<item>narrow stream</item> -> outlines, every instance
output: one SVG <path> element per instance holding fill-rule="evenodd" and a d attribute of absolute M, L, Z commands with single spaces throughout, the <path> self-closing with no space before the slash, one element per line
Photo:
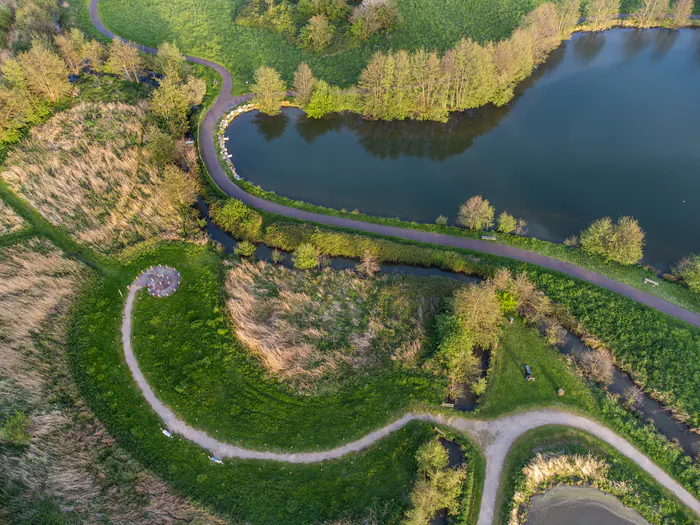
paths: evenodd
<path fill-rule="evenodd" d="M 700 452 L 700 435 L 691 432 L 689 427 L 673 418 L 668 408 L 645 393 L 639 411 L 643 420 L 651 422 L 662 435 L 680 444 L 686 454 L 693 457 Z M 446 271 L 439 269 L 387 263 L 382 263 L 380 272 L 406 274 L 421 277 L 444 277 L 467 283 L 482 282 L 481 278 Z M 206 202 L 201 197 L 195 205 L 206 221 L 207 234 L 210 238 L 222 245 L 227 254 L 231 254 L 238 243 L 235 239 L 212 222 Z M 612 385 L 608 385 L 608 391 L 622 395 L 635 384 L 629 376 L 615 367 Z M 569 333 L 566 342 L 557 349 L 564 355 L 577 355 L 592 350 L 573 334 Z M 478 398 L 469 390 L 461 397 L 455 400 L 446 401 L 453 404 L 457 411 L 468 412 L 475 410 L 478 406 Z M 329 259 L 329 266 L 337 270 L 352 269 L 357 265 L 357 261 L 347 258 L 335 257 Z M 260 243 L 257 248 L 255 255 L 257 259 L 272 262 L 272 249 Z M 486 375 L 491 353 L 478 351 L 481 359 L 482 377 Z M 280 264 L 288 268 L 293 268 L 291 254 L 285 252 L 285 257 Z"/>

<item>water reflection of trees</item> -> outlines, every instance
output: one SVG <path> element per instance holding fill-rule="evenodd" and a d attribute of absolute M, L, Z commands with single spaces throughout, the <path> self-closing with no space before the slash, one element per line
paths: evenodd
<path fill-rule="evenodd" d="M 253 121 L 257 128 L 260 135 L 264 137 L 268 142 L 274 139 L 281 137 L 284 133 L 289 122 L 289 116 L 284 112 L 275 116 L 270 116 L 262 113 L 256 112 Z"/>

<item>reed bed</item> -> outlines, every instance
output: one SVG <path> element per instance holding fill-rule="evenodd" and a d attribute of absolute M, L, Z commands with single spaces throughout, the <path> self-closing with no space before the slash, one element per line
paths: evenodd
<path fill-rule="evenodd" d="M 268 371 L 301 392 L 314 393 L 321 382 L 325 383 L 342 375 L 362 373 L 376 367 L 404 366 L 415 367 L 420 365 L 419 353 L 425 336 L 425 326 L 440 306 L 440 298 L 406 277 L 386 276 L 363 278 L 351 270 L 340 271 L 328 269 L 316 272 L 293 271 L 268 263 L 243 261 L 230 267 L 226 281 L 227 307 L 239 339 L 258 356 Z"/>
<path fill-rule="evenodd" d="M 33 205 L 50 222 L 72 233 L 81 241 L 104 253 L 120 249 L 140 241 L 155 237 L 179 238 L 185 218 L 165 188 L 163 173 L 148 146 L 152 128 L 146 126 L 146 105 L 106 104 L 82 103 L 49 119 L 43 126 L 33 128 L 29 137 L 9 153 L 2 176 L 13 189 Z"/>

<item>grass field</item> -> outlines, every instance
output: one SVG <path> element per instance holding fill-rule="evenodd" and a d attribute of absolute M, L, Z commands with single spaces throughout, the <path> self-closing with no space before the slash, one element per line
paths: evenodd
<path fill-rule="evenodd" d="M 573 372 L 563 356 L 546 342 L 534 329 L 525 326 L 518 321 L 512 325 L 507 325 L 501 338 L 500 347 L 494 351 L 491 368 L 487 374 L 488 386 L 482 400 L 477 416 L 492 417 L 505 412 L 543 406 L 562 406 L 593 413 L 597 411 L 596 402 L 584 380 Z M 536 381 L 526 382 L 525 365 L 531 368 Z M 560 388 L 565 390 L 565 396 L 558 396 L 557 392 Z"/>
<path fill-rule="evenodd" d="M 501 476 L 501 491 L 496 509 L 496 518 L 493 523 L 506 524 L 512 507 L 512 500 L 516 490 L 521 490 L 525 480 L 522 470 L 539 453 L 546 457 L 552 455 L 579 455 L 586 456 L 590 454 L 607 463 L 607 468 L 601 488 L 614 487 L 615 494 L 626 506 L 636 509 L 652 524 L 697 524 L 697 518 L 692 511 L 681 504 L 657 484 L 655 480 L 630 460 L 624 457 L 611 447 L 586 433 L 565 427 L 552 426 L 532 430 L 521 437 L 513 446 L 509 452 Z M 563 480 L 567 484 L 575 484 L 574 480 Z M 557 485 L 556 477 L 550 483 Z"/>

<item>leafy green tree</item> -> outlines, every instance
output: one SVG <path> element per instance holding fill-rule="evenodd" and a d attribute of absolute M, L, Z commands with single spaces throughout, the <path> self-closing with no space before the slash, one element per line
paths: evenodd
<path fill-rule="evenodd" d="M 255 244 L 249 241 L 245 240 L 238 243 L 234 249 L 234 253 L 240 257 L 251 257 L 255 254 L 256 248 Z"/>
<path fill-rule="evenodd" d="M 557 29 L 559 33 L 559 37 L 562 39 L 568 38 L 575 27 L 578 23 L 581 16 L 581 0 L 563 0 L 556 5 L 557 15 Z"/>
<path fill-rule="evenodd" d="M 439 341 L 437 355 L 446 368 L 450 383 L 450 392 L 453 397 L 457 397 L 463 393 L 464 388 L 478 377 L 480 370 L 480 361 L 473 351 L 474 343 L 470 332 L 464 328 L 458 319 L 451 315 L 439 315 L 436 320 L 436 329 Z"/>
<path fill-rule="evenodd" d="M 310 269 L 317 268 L 319 264 L 319 251 L 312 243 L 302 243 L 294 251 L 292 258 L 295 268 L 300 269 Z"/>
<path fill-rule="evenodd" d="M 700 255 L 692 255 L 681 260 L 673 269 L 673 273 L 685 283 L 691 291 L 700 294 Z"/>
<path fill-rule="evenodd" d="M 545 60 L 549 53 L 559 45 L 561 41 L 560 33 L 558 23 L 558 16 L 557 7 L 552 3 L 547 2 L 530 11 L 524 18 L 521 27 L 527 30 L 532 39 L 532 51 L 534 64 L 539 64 Z"/>
<path fill-rule="evenodd" d="M 687 24 L 692 13 L 694 3 L 693 0 L 676 0 L 670 9 L 668 22 L 671 28 L 678 28 Z"/>
<path fill-rule="evenodd" d="M 489 201 L 485 199 L 482 196 L 478 195 L 472 197 L 460 206 L 457 223 L 469 229 L 480 230 L 487 229 L 493 225 L 495 209 L 490 205 Z"/>
<path fill-rule="evenodd" d="M 296 104 L 303 108 L 309 104 L 316 81 L 310 68 L 306 63 L 302 61 L 294 74 L 293 83 L 293 89 L 295 93 L 295 100 Z"/>
<path fill-rule="evenodd" d="M 502 233 L 506 233 L 508 234 L 512 233 L 516 230 L 517 224 L 517 219 L 505 211 L 503 211 L 498 218 L 498 223 L 497 230 Z"/>
<path fill-rule="evenodd" d="M 488 382 L 486 377 L 481 377 L 475 381 L 472 385 L 471 390 L 476 396 L 480 396 L 484 394 L 487 390 Z"/>
<path fill-rule="evenodd" d="M 605 259 L 615 261 L 627 265 L 636 264 L 642 258 L 645 234 L 639 226 L 637 221 L 631 217 L 621 217 L 615 225 L 609 217 L 594 221 L 581 235 L 580 242 L 584 250 L 600 256 Z"/>
<path fill-rule="evenodd" d="M 110 43 L 108 49 L 109 53 L 109 57 L 106 63 L 107 72 L 123 76 L 126 80 L 134 82 L 139 82 L 138 72 L 143 66 L 143 62 L 137 48 L 133 45 L 123 41 L 119 38 L 114 38 Z"/>
<path fill-rule="evenodd" d="M 164 169 L 163 174 L 163 181 L 164 195 L 174 208 L 179 209 L 190 206 L 196 201 L 198 190 L 196 183 L 192 180 L 188 174 L 178 167 L 172 164 L 168 164 Z"/>
<path fill-rule="evenodd" d="M 188 130 L 188 115 L 191 107 L 202 102 L 206 89 L 204 81 L 196 77 L 189 77 L 186 83 L 182 83 L 176 76 L 167 76 L 161 80 L 158 88 L 151 95 L 149 111 L 164 122 L 174 136 L 181 136 Z"/>
<path fill-rule="evenodd" d="M 330 43 L 333 37 L 334 30 L 328 19 L 323 15 L 316 15 L 311 18 L 306 26 L 301 30 L 300 35 L 301 40 L 305 47 L 312 51 L 320 51 L 326 48 Z"/>
<path fill-rule="evenodd" d="M 492 283 L 488 282 L 478 285 L 473 285 L 460 289 L 455 293 L 454 306 L 455 314 L 460 321 L 462 327 L 470 333 L 475 346 L 487 350 L 495 348 L 498 344 L 500 328 L 503 322 L 503 315 L 496 288 Z"/>
<path fill-rule="evenodd" d="M 155 58 L 156 70 L 165 77 L 171 79 L 181 82 L 185 80 L 185 59 L 176 44 L 166 42 L 158 45 L 157 53 Z"/>
<path fill-rule="evenodd" d="M 251 92 L 253 96 L 251 102 L 256 105 L 260 112 L 270 115 L 274 115 L 280 113 L 280 107 L 286 96 L 287 88 L 286 84 L 282 81 L 278 73 L 273 67 L 261 66 L 255 73 L 255 82 L 251 88 Z"/>
<path fill-rule="evenodd" d="M 482 106 L 490 101 L 496 88 L 496 72 L 493 60 L 492 47 L 483 47 L 470 39 L 462 39 L 454 48 L 446 52 L 442 60 L 443 68 L 448 75 L 448 105 L 451 110 L 462 110 Z"/>
<path fill-rule="evenodd" d="M 68 69 L 71 74 L 75 75 L 79 74 L 83 64 L 86 41 L 83 33 L 78 28 L 73 28 L 69 33 L 55 36 L 55 42 L 61 56 L 64 60 Z"/>
<path fill-rule="evenodd" d="M 34 45 L 29 51 L 22 53 L 18 56 L 18 61 L 24 73 L 29 91 L 36 96 L 44 98 L 54 102 L 62 98 L 69 93 L 71 88 L 68 78 L 68 74 L 64 62 L 58 55 L 41 45 Z"/>
<path fill-rule="evenodd" d="M 5 420 L 0 429 L 0 438 L 6 442 L 16 445 L 28 445 L 31 440 L 31 435 L 28 430 L 29 422 L 24 412 L 16 411 Z"/>
<path fill-rule="evenodd" d="M 334 112 L 336 109 L 334 102 L 334 97 L 333 88 L 326 82 L 322 80 L 318 80 L 315 84 L 310 100 L 305 109 L 307 116 L 318 119 L 329 113 Z"/>
<path fill-rule="evenodd" d="M 433 120 L 443 122 L 447 120 L 447 79 L 436 52 L 428 52 L 420 48 L 410 56 L 411 84 L 414 92 L 415 108 L 414 118 L 421 120 Z"/>

